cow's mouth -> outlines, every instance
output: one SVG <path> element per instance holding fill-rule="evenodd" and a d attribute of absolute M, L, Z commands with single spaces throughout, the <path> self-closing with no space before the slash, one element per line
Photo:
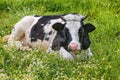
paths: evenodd
<path fill-rule="evenodd" d="M 80 53 L 80 50 L 72 50 L 71 53 L 76 55 Z"/>
<path fill-rule="evenodd" d="M 73 50 L 69 48 L 67 48 L 67 51 L 72 53 L 76 55 L 79 53 L 80 53 L 81 50 L 77 49 Z"/>

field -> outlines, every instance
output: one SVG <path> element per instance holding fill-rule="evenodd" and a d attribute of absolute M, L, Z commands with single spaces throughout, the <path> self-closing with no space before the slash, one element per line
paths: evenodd
<path fill-rule="evenodd" d="M 120 1 L 118 0 L 0 0 L 0 80 L 120 80 Z M 62 14 L 66 14 L 69 13 L 79 13 L 84 15 L 88 14 L 88 18 L 83 22 L 87 23 L 88 22 L 93 24 L 96 26 L 96 30 L 90 33 L 90 37 L 92 43 L 90 47 L 92 51 L 94 56 L 91 58 L 87 59 L 84 61 L 68 61 L 61 58 L 60 58 L 58 54 L 49 54 L 44 51 L 45 50 L 39 49 L 34 49 L 30 51 L 22 51 L 18 50 L 15 48 L 10 48 L 7 46 L 7 42 L 3 42 L 2 39 L 3 36 L 10 34 L 13 27 L 16 22 L 26 15 L 32 15 L 36 14 L 41 15 L 47 15 Z"/>

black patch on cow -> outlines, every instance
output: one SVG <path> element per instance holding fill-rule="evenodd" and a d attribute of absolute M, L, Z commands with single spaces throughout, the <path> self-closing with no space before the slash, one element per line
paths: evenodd
<path fill-rule="evenodd" d="M 68 28 L 64 27 L 65 28 L 61 31 L 58 31 L 56 36 L 53 41 L 51 49 L 52 48 L 54 50 L 59 50 L 61 48 L 59 47 L 63 47 L 68 51 L 69 51 L 68 46 L 68 45 L 71 41 L 72 39 L 69 31 Z"/>
<path fill-rule="evenodd" d="M 40 25 L 39 21 L 32 27 L 30 36 L 31 38 L 31 42 L 37 41 L 37 39 L 43 40 L 44 39 L 44 35 L 43 26 L 41 26 L 41 23 Z"/>
<path fill-rule="evenodd" d="M 88 33 L 94 31 L 95 30 L 95 26 L 90 23 L 88 23 L 83 26 L 86 33 L 87 32 Z"/>
<path fill-rule="evenodd" d="M 83 31 L 81 27 L 79 33 L 79 40 L 81 44 L 81 48 L 85 50 L 89 47 L 91 43 L 89 37 L 88 33 L 84 30 Z M 84 28 L 83 27 L 83 29 L 84 29 Z"/>
<path fill-rule="evenodd" d="M 89 23 L 88 23 L 84 25 L 80 28 L 79 33 L 79 37 L 80 35 L 79 39 L 81 43 L 81 48 L 85 50 L 88 49 L 89 45 L 90 47 L 91 42 L 89 36 L 89 34 L 88 33 L 93 31 L 94 29 L 95 31 L 95 26 Z"/>
<path fill-rule="evenodd" d="M 44 30 L 44 26 L 48 23 L 49 23 L 49 21 L 53 19 L 57 19 L 61 17 L 60 15 L 56 15 L 54 16 L 44 16 L 40 18 L 36 24 L 32 27 L 30 35 L 31 39 L 31 43 L 33 41 L 37 41 L 37 39 L 43 40 L 44 38 L 44 33 L 45 35 L 43 28 Z"/>
<path fill-rule="evenodd" d="M 57 34 L 54 39 L 51 47 L 53 51 L 54 50 L 57 51 L 55 50 L 60 50 L 60 47 L 62 47 L 66 48 L 66 44 L 67 46 L 66 41 L 67 41 L 65 35 L 64 36 L 64 31 L 63 30 L 58 32 L 57 33 Z"/>
<path fill-rule="evenodd" d="M 65 27 L 64 29 L 64 33 L 67 40 L 66 41 L 67 46 L 72 40 L 72 38 L 68 28 Z"/>
<path fill-rule="evenodd" d="M 52 27 L 54 29 L 59 32 L 60 30 L 61 32 L 64 28 L 64 24 L 59 23 L 55 23 Z"/>

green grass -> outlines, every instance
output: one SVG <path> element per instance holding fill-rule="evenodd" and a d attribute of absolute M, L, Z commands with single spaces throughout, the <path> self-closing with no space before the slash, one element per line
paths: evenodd
<path fill-rule="evenodd" d="M 0 0 L 0 37 L 1 38 L 6 35 L 10 34 L 14 24 L 26 15 L 31 15 L 35 14 L 44 15 L 48 15 L 61 14 L 72 13 L 76 12 L 84 15 L 88 14 L 88 18 L 85 21 L 85 23 L 89 22 L 94 24 L 96 26 L 96 30 L 94 32 L 90 33 L 90 37 L 92 42 L 91 47 L 91 49 L 94 55 L 93 57 L 88 59 L 84 61 L 67 61 L 63 59 L 60 58 L 59 55 L 55 54 L 49 54 L 44 51 L 40 49 L 34 49 L 31 51 L 19 51 L 16 49 L 7 47 L 7 42 L 2 42 L 1 39 L 0 40 L 0 80 L 53 80 L 120 80 L 120 1 L 118 0 Z"/>

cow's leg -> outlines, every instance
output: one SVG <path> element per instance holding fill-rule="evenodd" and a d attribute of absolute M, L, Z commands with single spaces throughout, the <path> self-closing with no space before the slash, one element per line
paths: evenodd
<path fill-rule="evenodd" d="M 89 56 L 87 57 L 92 57 L 93 55 L 89 47 L 86 51 L 85 49 L 85 53 Z"/>
<path fill-rule="evenodd" d="M 62 46 L 59 51 L 60 52 L 60 56 L 68 60 L 72 60 L 76 58 L 76 55 L 73 54 L 68 52 L 69 51 L 66 51 Z"/>
<path fill-rule="evenodd" d="M 23 18 L 17 23 L 15 25 L 10 36 L 8 40 L 8 44 L 12 47 L 17 47 L 18 49 L 23 48 L 23 46 L 21 40 L 23 40 L 25 36 L 25 32 L 31 25 L 34 20 L 34 17 L 32 16 L 26 16 Z M 23 41 L 23 43 L 24 43 L 24 42 Z"/>

